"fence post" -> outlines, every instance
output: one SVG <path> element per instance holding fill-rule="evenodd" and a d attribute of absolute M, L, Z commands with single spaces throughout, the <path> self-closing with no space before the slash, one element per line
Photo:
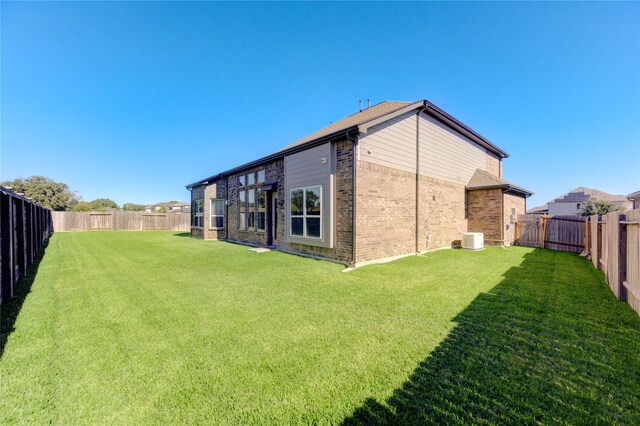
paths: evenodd
<path fill-rule="evenodd" d="M 2 300 L 7 300 L 13 297 L 13 289 L 15 269 L 14 265 L 13 248 L 13 201 L 10 195 L 2 193 L 0 201 L 1 233 L 1 266 L 2 270 L 1 277 L 2 281 L 1 286 L 2 296 Z"/>
<path fill-rule="evenodd" d="M 618 271 L 619 289 L 620 295 L 619 299 L 625 301 L 627 300 L 627 290 L 624 284 L 626 280 L 627 262 L 627 227 L 619 222 L 619 235 L 618 254 L 617 252 L 618 260 Z M 626 216 L 623 214 L 618 217 L 622 221 L 626 221 Z"/>
<path fill-rule="evenodd" d="M 25 218 L 24 199 L 15 199 L 15 206 L 16 210 L 15 214 L 16 220 L 16 232 L 17 236 L 16 240 L 17 252 L 17 261 L 19 276 L 23 276 L 26 275 L 26 251 L 25 242 L 26 238 L 25 225 Z"/>

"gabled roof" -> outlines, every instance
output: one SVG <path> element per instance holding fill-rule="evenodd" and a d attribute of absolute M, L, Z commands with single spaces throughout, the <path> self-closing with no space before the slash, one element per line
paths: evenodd
<path fill-rule="evenodd" d="M 384 101 L 368 108 L 350 115 L 325 127 L 320 129 L 313 133 L 275 152 L 284 151 L 294 147 L 302 145 L 306 143 L 325 136 L 336 133 L 342 133 L 356 126 L 361 125 L 393 113 L 412 105 L 414 104 L 410 102 Z"/>
<path fill-rule="evenodd" d="M 582 202 L 590 200 L 606 201 L 611 202 L 625 202 L 629 199 L 623 195 L 615 195 L 594 189 L 585 187 L 578 187 L 549 202 L 552 203 L 573 203 Z"/>
<path fill-rule="evenodd" d="M 533 193 L 515 185 L 488 172 L 480 169 L 477 169 L 467 185 L 466 189 L 471 191 L 485 189 L 502 189 L 506 191 L 527 197 L 531 196 Z"/>
<path fill-rule="evenodd" d="M 527 213 L 530 214 L 537 214 L 548 213 L 548 204 L 544 204 L 544 205 L 534 207 L 527 210 Z"/>
<path fill-rule="evenodd" d="M 416 102 L 384 101 L 373 106 L 350 115 L 319 130 L 269 155 L 226 171 L 187 185 L 188 189 L 211 182 L 227 175 L 249 168 L 255 167 L 268 162 L 331 140 L 344 137 L 351 132 L 353 137 L 358 133 L 366 133 L 369 128 L 373 126 L 389 120 L 410 111 L 419 110 L 433 117 L 501 158 L 507 158 L 508 154 L 467 126 L 427 100 L 421 100 Z"/>

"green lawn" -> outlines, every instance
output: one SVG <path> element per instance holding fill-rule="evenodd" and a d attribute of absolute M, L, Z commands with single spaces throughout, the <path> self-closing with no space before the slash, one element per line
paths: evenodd
<path fill-rule="evenodd" d="M 236 244 L 192 240 L 181 234 L 162 232 L 91 232 L 53 235 L 34 277 L 21 283 L 23 295 L 2 307 L 3 351 L 0 361 L 0 424 L 27 423 L 85 424 L 143 423 L 366 424 L 411 423 L 605 423 L 640 424 L 640 318 L 625 304 L 614 299 L 599 273 L 586 261 L 572 254 L 516 247 L 475 252 L 446 250 L 344 273 L 340 265 L 274 252 L 255 254 Z"/>

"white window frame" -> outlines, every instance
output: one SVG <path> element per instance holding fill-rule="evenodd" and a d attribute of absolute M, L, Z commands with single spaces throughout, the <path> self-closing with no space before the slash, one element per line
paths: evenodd
<path fill-rule="evenodd" d="M 324 228 L 323 225 L 323 209 L 324 205 L 323 194 L 323 189 L 322 185 L 310 185 L 312 186 L 294 188 L 290 189 L 289 196 L 289 236 L 296 238 L 304 238 L 318 240 L 322 240 Z M 308 215 L 306 205 L 306 190 L 319 188 L 320 198 L 320 215 Z M 293 215 L 291 209 L 292 192 L 303 190 L 303 208 L 302 215 Z M 319 218 L 320 231 L 319 236 L 311 236 L 307 235 L 307 218 Z M 292 233 L 291 219 L 295 217 L 297 218 L 302 217 L 303 219 L 303 235 L 296 235 Z"/>
<path fill-rule="evenodd" d="M 220 198 L 211 198 L 210 201 L 210 229 L 224 229 L 224 199 Z M 213 206 L 214 202 L 221 202 L 222 204 L 222 214 L 220 215 L 215 215 Z M 214 220 L 218 217 L 222 218 L 223 227 L 219 227 L 215 226 L 216 220 Z"/>

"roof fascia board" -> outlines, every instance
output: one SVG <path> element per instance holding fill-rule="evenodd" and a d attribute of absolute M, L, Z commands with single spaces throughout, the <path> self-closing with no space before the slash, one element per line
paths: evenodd
<path fill-rule="evenodd" d="M 466 190 L 469 191 L 484 190 L 497 189 L 501 189 L 505 192 L 519 194 L 524 195 L 527 197 L 531 196 L 533 193 L 522 188 L 518 187 L 514 185 L 504 184 L 498 184 L 496 185 L 490 185 L 475 187 L 467 187 Z"/>
<path fill-rule="evenodd" d="M 399 109 L 393 112 L 389 113 L 365 123 L 359 125 L 358 128 L 359 132 L 366 134 L 370 128 L 377 125 L 387 121 L 401 115 L 424 106 L 424 101 L 419 101 Z"/>

